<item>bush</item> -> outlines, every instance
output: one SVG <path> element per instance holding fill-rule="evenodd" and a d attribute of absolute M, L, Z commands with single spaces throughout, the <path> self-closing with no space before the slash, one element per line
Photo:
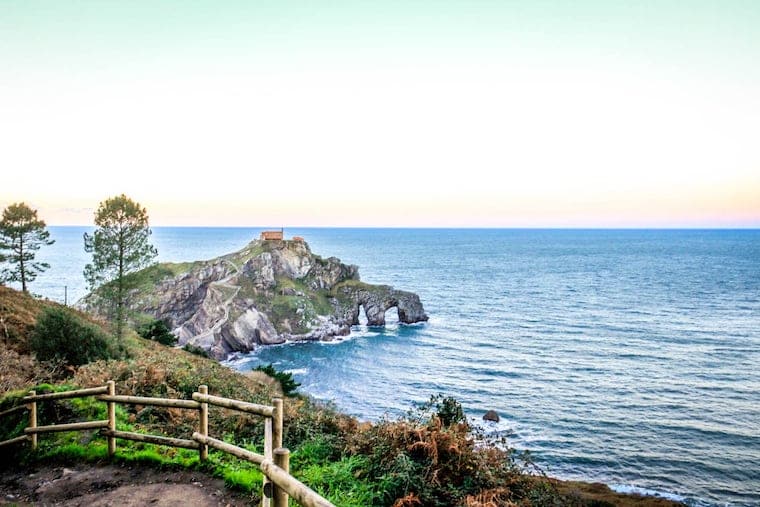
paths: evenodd
<path fill-rule="evenodd" d="M 195 355 L 206 358 L 210 358 L 209 353 L 204 349 L 200 347 L 187 343 L 182 347 L 184 351 L 188 352 Z"/>
<path fill-rule="evenodd" d="M 277 371 L 271 363 L 265 366 L 260 365 L 254 368 L 253 371 L 260 371 L 277 380 L 281 384 L 282 391 L 285 396 L 292 396 L 301 384 L 294 380 L 292 373 Z"/>
<path fill-rule="evenodd" d="M 509 450 L 483 445 L 472 433 L 460 404 L 453 398 L 439 395 L 433 397 L 406 416 L 395 421 L 385 420 L 351 436 L 347 453 L 366 457 L 366 472 L 368 481 L 376 485 L 379 505 L 440 507 L 459 505 L 511 505 L 507 503 L 478 503 L 478 498 L 522 498 L 529 487 L 524 481 L 527 477 L 515 462 Z"/>
<path fill-rule="evenodd" d="M 162 320 L 154 320 L 139 327 L 137 332 L 142 338 L 155 341 L 167 346 L 174 346 L 178 339 L 170 330 L 166 323 Z"/>
<path fill-rule="evenodd" d="M 435 416 L 439 418 L 443 427 L 448 427 L 454 424 L 468 424 L 462 405 L 453 397 L 439 394 L 431 396 L 428 401 L 417 406 L 409 413 L 409 419 L 417 421 L 419 423 L 423 423 Z"/>
<path fill-rule="evenodd" d="M 101 359 L 119 358 L 124 355 L 112 338 L 97 326 L 84 320 L 68 309 L 47 306 L 37 318 L 35 327 L 30 337 L 30 347 L 39 361 L 59 360 L 69 365 L 78 366 Z"/>

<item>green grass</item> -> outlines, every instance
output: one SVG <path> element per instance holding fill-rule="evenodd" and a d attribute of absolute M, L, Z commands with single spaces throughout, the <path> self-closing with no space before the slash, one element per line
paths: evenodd
<path fill-rule="evenodd" d="M 371 290 L 375 289 L 383 286 L 378 286 L 374 285 L 358 280 L 345 280 L 338 283 L 333 287 L 333 292 L 335 293 L 342 287 L 346 287 L 358 289 Z"/>
<path fill-rule="evenodd" d="M 336 448 L 334 441 L 326 435 L 322 434 L 318 434 L 307 440 L 301 443 L 291 456 L 290 461 L 292 467 L 299 469 L 326 463 L 340 455 L 340 450 Z"/>
<path fill-rule="evenodd" d="M 215 455 L 209 455 L 209 463 L 211 474 L 222 479 L 227 487 L 248 493 L 258 493 L 262 487 L 263 481 L 263 475 L 257 466 L 240 460 L 230 461 L 223 460 L 221 456 Z"/>
<path fill-rule="evenodd" d="M 148 464 L 161 467 L 194 469 L 200 468 L 201 462 L 197 451 L 186 449 L 180 449 L 150 444 L 146 444 L 122 440 L 117 440 L 117 450 L 114 457 L 116 461 L 128 463 L 144 464 Z"/>
<path fill-rule="evenodd" d="M 252 258 L 256 257 L 262 253 L 269 250 L 264 243 L 252 242 L 242 250 L 222 257 L 222 258 L 231 262 L 236 265 L 240 269 L 242 269 L 243 264 Z"/>
<path fill-rule="evenodd" d="M 150 290 L 163 280 L 189 271 L 194 267 L 195 263 L 188 262 L 184 263 L 162 263 L 153 265 L 136 272 L 127 275 L 129 286 L 141 292 Z"/>
<path fill-rule="evenodd" d="M 367 467 L 367 458 L 360 456 L 343 457 L 337 462 L 323 462 L 319 464 L 313 464 L 305 468 L 294 471 L 295 476 L 318 493 L 337 505 L 348 507 L 362 507 L 373 505 L 378 496 L 372 484 L 366 481 L 363 472 Z"/>
<path fill-rule="evenodd" d="M 272 295 L 268 297 L 266 303 L 269 308 L 269 315 L 277 330 L 283 333 L 282 323 L 286 320 L 295 325 L 291 332 L 298 333 L 304 333 L 309 332 L 311 328 L 317 321 L 318 316 L 328 316 L 334 313 L 328 292 L 324 290 L 313 291 L 303 280 L 296 280 L 285 277 L 280 277 L 276 279 L 277 283 Z M 292 289 L 298 295 L 282 295 L 283 289 Z M 300 310 L 301 314 L 296 313 Z"/>
<path fill-rule="evenodd" d="M 336 284 L 326 296 L 340 300 L 344 299 L 345 297 L 340 289 L 345 288 L 351 289 L 352 292 L 359 290 L 363 290 L 368 292 L 382 295 L 386 294 L 389 288 L 387 285 L 374 285 L 363 282 L 359 280 L 346 280 Z"/>
<path fill-rule="evenodd" d="M 259 290 L 255 285 L 250 277 L 239 277 L 236 283 L 240 288 L 238 296 L 242 298 L 250 298 L 256 301 L 255 307 L 260 310 L 261 308 L 261 304 L 266 302 L 268 298 L 265 294 L 261 294 Z"/>
<path fill-rule="evenodd" d="M 271 309 L 270 318 L 278 332 L 284 332 L 285 330 L 283 325 L 286 320 L 291 323 L 292 332 L 297 333 L 302 333 L 308 330 L 300 320 L 293 322 L 294 318 L 298 309 L 303 307 L 302 298 L 297 296 L 274 295 L 271 300 Z"/>
<path fill-rule="evenodd" d="M 321 495 L 337 505 L 349 507 L 374 505 L 378 495 L 372 484 L 367 481 L 364 472 L 368 467 L 367 458 L 362 456 L 341 456 L 340 444 L 328 436 L 322 434 L 302 443 L 291 456 L 291 472 L 300 480 Z"/>
<path fill-rule="evenodd" d="M 181 274 L 186 273 L 194 269 L 200 263 L 194 262 L 186 262 L 182 263 L 162 263 L 153 265 L 136 272 L 128 274 L 125 278 L 128 287 L 132 290 L 136 290 L 138 295 L 134 296 L 134 300 L 143 300 L 143 303 L 151 302 L 156 304 L 158 296 L 152 292 L 161 282 L 169 278 L 174 278 Z M 139 314 L 135 314 L 130 316 L 138 325 L 149 321 L 152 317 Z"/>

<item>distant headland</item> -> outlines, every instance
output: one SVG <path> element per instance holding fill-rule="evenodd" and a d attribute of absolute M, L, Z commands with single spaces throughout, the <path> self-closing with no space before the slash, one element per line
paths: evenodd
<path fill-rule="evenodd" d="M 259 346 L 283 343 L 287 341 L 327 340 L 350 334 L 350 326 L 358 324 L 360 312 L 363 307 L 369 326 L 384 326 L 386 311 L 396 307 L 400 323 L 409 324 L 427 321 L 428 317 L 418 295 L 385 285 L 374 285 L 361 282 L 357 266 L 344 264 L 336 257 L 323 258 L 311 252 L 307 242 L 301 237 L 285 238 L 283 230 L 262 231 L 259 240 L 254 240 L 241 250 L 209 260 L 185 263 L 161 263 L 132 274 L 140 280 L 130 299 L 132 317 L 136 322 L 148 318 L 165 320 L 179 338 L 179 344 L 200 348 L 219 360 L 235 352 L 250 352 Z M 93 313 L 105 316 L 108 310 L 95 292 L 87 296 L 80 302 L 80 306 Z"/>

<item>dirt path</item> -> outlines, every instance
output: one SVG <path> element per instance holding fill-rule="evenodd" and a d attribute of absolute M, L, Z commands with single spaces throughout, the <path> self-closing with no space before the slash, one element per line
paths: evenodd
<path fill-rule="evenodd" d="M 20 470 L 9 468 L 0 471 L 0 505 L 12 505 L 104 507 L 108 506 L 119 507 L 155 506 L 160 507 L 178 506 L 187 507 L 233 507 L 253 505 L 253 498 L 242 493 L 231 492 L 225 488 L 223 481 L 198 472 L 188 471 L 169 471 L 139 466 L 95 465 L 80 464 L 73 467 L 43 466 Z"/>
<path fill-rule="evenodd" d="M 233 289 L 232 293 L 223 303 L 225 315 L 212 327 L 211 331 L 212 335 L 216 333 L 225 324 L 229 321 L 230 304 L 241 289 L 241 287 L 230 283 L 230 280 L 234 277 L 240 275 L 240 269 L 232 262 L 226 259 L 226 262 L 234 268 L 235 272 L 230 274 L 229 276 L 221 280 L 209 284 L 210 288 L 213 284 L 214 288 L 221 287 L 229 289 Z"/>
<path fill-rule="evenodd" d="M 229 260 L 225 260 L 226 263 L 233 267 L 235 271 L 223 279 L 214 282 L 210 282 L 208 288 L 210 292 L 214 291 L 219 293 L 221 302 L 216 306 L 221 306 L 225 313 L 218 319 L 214 323 L 211 327 L 198 334 L 194 339 L 201 341 L 206 339 L 206 337 L 211 337 L 212 341 L 215 334 L 229 321 L 230 305 L 233 300 L 242 287 L 230 283 L 231 279 L 240 274 L 240 268 Z M 225 288 L 230 295 L 225 300 Z M 205 299 L 210 299 L 208 294 Z"/>

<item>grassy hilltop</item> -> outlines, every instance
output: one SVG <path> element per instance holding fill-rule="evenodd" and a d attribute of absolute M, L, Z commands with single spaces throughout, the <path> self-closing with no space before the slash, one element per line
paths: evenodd
<path fill-rule="evenodd" d="M 665 500 L 615 494 L 604 486 L 548 480 L 513 453 L 478 438 L 464 420 L 461 406 L 453 399 L 440 396 L 402 418 L 369 425 L 301 395 L 285 398 L 285 446 L 291 450 L 291 469 L 297 477 L 338 506 L 537 506 L 676 506 Z M 30 389 L 47 392 L 102 385 L 108 379 L 116 380 L 118 394 L 187 398 L 202 384 L 207 384 L 211 394 L 264 404 L 282 393 L 277 381 L 260 372 L 239 373 L 213 360 L 130 335 L 124 343 L 109 349 L 115 358 L 100 359 L 76 367 L 60 360 L 38 361 L 35 357 L 33 339 L 39 316 L 51 312 L 71 312 L 71 318 L 108 333 L 107 326 L 85 314 L 0 286 L 0 411 L 14 405 Z M 196 452 L 119 440 L 116 461 L 201 470 L 224 479 L 227 484 L 255 497 L 260 493 L 261 475 L 256 466 L 213 451 L 207 463 L 200 463 Z M 106 440 L 93 432 L 40 435 L 40 450 L 33 454 L 26 445 L 4 450 L 3 464 L 20 463 L 107 461 Z M 187 438 L 198 425 L 196 411 L 117 405 L 118 429 Z M 210 412 L 210 434 L 260 452 L 263 440 L 263 425 L 256 417 L 214 408 Z M 104 418 L 104 403 L 86 399 L 41 403 L 40 424 Z M 26 422 L 24 415 L 0 419 L 0 441 L 19 435 Z"/>

